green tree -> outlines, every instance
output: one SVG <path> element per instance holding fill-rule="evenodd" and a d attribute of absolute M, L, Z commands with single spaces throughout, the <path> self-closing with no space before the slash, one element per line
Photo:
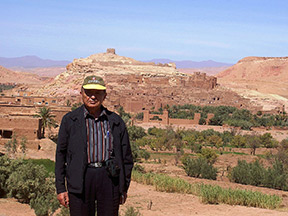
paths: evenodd
<path fill-rule="evenodd" d="M 253 135 L 249 135 L 248 137 L 247 135 L 246 141 L 247 139 L 247 144 L 251 149 L 251 154 L 254 155 L 256 154 L 256 149 L 260 147 L 261 141 L 259 136 Z"/>
<path fill-rule="evenodd" d="M 131 149 L 134 162 L 138 162 L 142 160 L 140 159 L 143 158 L 146 160 L 148 160 L 150 158 L 150 154 L 144 149 L 142 149 L 138 146 L 136 142 L 132 141 L 131 144 Z"/>
<path fill-rule="evenodd" d="M 276 155 L 276 160 L 278 160 L 282 162 L 287 173 L 288 171 L 288 137 L 287 139 L 283 139 L 280 143 L 277 149 L 278 149 L 278 151 Z"/>
<path fill-rule="evenodd" d="M 43 137 L 45 137 L 45 130 L 48 126 L 49 130 L 52 127 L 57 127 L 57 125 L 55 119 L 55 115 L 52 115 L 50 108 L 48 108 L 44 106 L 45 107 L 40 108 L 35 116 L 41 119 L 42 136 Z"/>
<path fill-rule="evenodd" d="M 207 140 L 207 142 L 208 144 L 213 146 L 217 148 L 223 147 L 223 141 L 221 137 L 217 135 L 211 135 L 213 136 L 209 136 Z"/>
<path fill-rule="evenodd" d="M 210 179 L 216 180 L 217 174 L 217 169 L 212 166 L 212 164 L 208 163 L 206 159 L 201 157 L 194 159 L 189 157 L 185 157 L 182 161 L 183 165 L 183 167 L 187 175 L 191 177 L 201 178 Z"/>
<path fill-rule="evenodd" d="M 214 164 L 216 161 L 218 157 L 218 156 L 214 150 L 210 148 L 202 148 L 201 150 L 200 157 L 205 159 L 210 164 Z"/>
<path fill-rule="evenodd" d="M 138 139 L 140 139 L 146 135 L 144 128 L 143 128 L 139 126 L 129 126 L 128 128 L 128 132 L 130 140 L 135 141 Z"/>
<path fill-rule="evenodd" d="M 260 140 L 262 145 L 267 148 L 271 148 L 275 147 L 274 144 L 275 146 L 275 141 L 274 141 L 272 136 L 271 133 L 266 133 L 260 136 Z"/>
<path fill-rule="evenodd" d="M 232 146 L 239 148 L 242 148 L 246 146 L 246 141 L 245 137 L 244 137 L 240 135 L 236 135 L 232 141 L 232 143 L 231 141 Z"/>

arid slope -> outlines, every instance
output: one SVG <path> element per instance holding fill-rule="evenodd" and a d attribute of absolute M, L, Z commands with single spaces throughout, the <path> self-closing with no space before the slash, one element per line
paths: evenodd
<path fill-rule="evenodd" d="M 269 110 L 270 109 L 277 106 L 281 106 L 285 105 L 287 110 L 288 104 L 288 57 L 246 57 L 234 65 L 216 75 L 218 83 L 222 86 L 226 87 L 234 91 L 239 94 L 245 98 L 249 98 L 252 102 L 256 104 L 263 105 L 265 109 Z"/>

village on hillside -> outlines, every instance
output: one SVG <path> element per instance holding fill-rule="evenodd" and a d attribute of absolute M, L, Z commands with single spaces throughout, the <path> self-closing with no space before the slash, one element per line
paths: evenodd
<path fill-rule="evenodd" d="M 2 145 L 15 134 L 20 137 L 25 136 L 30 142 L 31 147 L 35 149 L 40 148 L 35 140 L 43 138 L 41 130 L 41 118 L 34 118 L 37 113 L 43 107 L 49 107 L 51 113 L 54 117 L 58 126 L 63 116 L 70 111 L 72 104 L 77 104 L 81 103 L 80 92 L 82 77 L 92 74 L 98 74 L 103 75 L 109 86 L 107 101 L 104 102 L 109 108 L 116 111 L 121 106 L 127 113 L 144 113 L 143 124 L 152 123 L 164 126 L 171 125 L 177 126 L 178 125 L 186 127 L 198 125 L 201 117 L 200 113 L 195 113 L 193 119 L 186 119 L 168 118 L 168 110 L 164 111 L 163 115 L 155 119 L 155 114 L 149 114 L 149 111 L 156 111 L 167 106 L 190 104 L 204 106 L 215 106 L 226 105 L 249 109 L 255 113 L 259 111 L 265 112 L 260 107 L 251 106 L 248 101 L 231 92 L 217 91 L 217 79 L 202 73 L 196 73 L 189 75 L 177 72 L 175 65 L 166 65 L 150 63 L 144 63 L 116 55 L 115 49 L 107 49 L 106 53 L 93 55 L 85 59 L 73 60 L 75 61 L 67 66 L 66 75 L 61 74 L 53 81 L 40 88 L 37 93 L 29 91 L 29 87 L 24 91 L 22 85 L 17 91 L 17 85 L 14 91 L 10 95 L 3 92 L 0 97 L 0 109 L 1 113 L 0 122 L 0 140 Z M 286 111 L 280 106 L 266 112 L 276 114 Z M 208 125 L 210 119 L 214 116 L 211 112 L 206 119 L 205 125 Z M 51 96 L 51 91 L 55 96 Z M 75 91 L 71 94 L 71 90 Z"/>

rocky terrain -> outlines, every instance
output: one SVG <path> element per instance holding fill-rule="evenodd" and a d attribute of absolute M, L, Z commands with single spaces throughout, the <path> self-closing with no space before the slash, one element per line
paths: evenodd
<path fill-rule="evenodd" d="M 38 75 L 38 76 L 43 77 L 55 77 L 60 74 L 64 72 L 65 72 L 66 68 L 64 67 L 45 67 L 29 68 L 17 67 L 13 67 L 12 70 L 18 72 L 25 72 Z"/>
<path fill-rule="evenodd" d="M 108 96 L 106 101 L 106 105 L 112 108 L 120 105 L 124 107 L 126 111 L 133 112 L 138 112 L 144 109 L 158 108 L 167 104 L 171 105 L 175 105 L 188 103 L 198 105 L 229 105 L 255 110 L 274 111 L 284 107 L 287 112 L 288 102 L 288 76 L 287 72 L 288 68 L 288 57 L 248 57 L 241 60 L 236 64 L 230 67 L 177 69 L 174 63 L 159 64 L 138 61 L 127 57 L 121 56 L 116 54 L 114 49 L 108 49 L 106 53 L 100 53 L 92 55 L 86 58 L 75 59 L 65 67 L 43 68 L 37 68 L 29 69 L 29 72 L 40 75 L 41 77 L 49 75 L 50 79 L 46 79 L 43 85 L 43 78 L 34 75 L 15 72 L 1 67 L 0 72 L 1 79 L 5 82 L 16 82 L 28 83 L 20 87 L 31 91 L 34 95 L 47 96 L 78 96 L 82 81 L 87 75 L 96 74 L 104 77 L 108 84 Z M 25 70 L 18 68 L 19 71 Z M 65 103 L 64 98 L 62 103 Z"/>
<path fill-rule="evenodd" d="M 40 77 L 37 75 L 29 73 L 17 72 L 10 70 L 0 65 L 0 83 L 6 83 L 25 84 L 43 84 L 45 80 L 45 78 Z"/>
<path fill-rule="evenodd" d="M 138 112 L 144 109 L 158 108 L 167 104 L 172 105 L 191 103 L 198 105 L 233 105 L 239 107 L 252 108 L 249 104 L 249 99 L 244 99 L 231 91 L 218 86 L 216 77 L 208 76 L 204 73 L 196 72 L 193 74 L 188 74 L 180 72 L 173 63 L 161 64 L 150 63 L 137 61 L 131 58 L 120 56 L 115 54 L 115 50 L 109 50 L 105 53 L 101 53 L 92 55 L 86 58 L 76 59 L 66 67 L 66 71 L 57 76 L 52 82 L 35 91 L 35 94 L 51 96 L 78 95 L 84 77 L 94 74 L 104 77 L 108 85 L 108 97 L 106 102 L 109 106 L 113 107 L 121 105 L 129 112 Z"/>
<path fill-rule="evenodd" d="M 210 76 L 215 76 L 219 73 L 227 69 L 229 67 L 227 66 L 222 66 L 220 67 L 209 67 L 193 68 L 178 68 L 178 72 L 179 71 L 183 73 L 194 74 L 192 73 L 198 72 L 205 73 Z"/>
<path fill-rule="evenodd" d="M 249 98 L 252 103 L 262 106 L 264 110 L 270 110 L 278 106 L 285 106 L 287 112 L 288 102 L 288 84 L 287 86 L 288 78 L 288 57 L 246 57 L 241 60 L 236 64 L 221 72 L 217 74 L 217 78 L 220 85 L 225 87 L 235 92 L 245 98 Z"/>

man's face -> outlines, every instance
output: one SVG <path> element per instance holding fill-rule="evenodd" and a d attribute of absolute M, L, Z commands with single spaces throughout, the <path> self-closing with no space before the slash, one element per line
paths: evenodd
<path fill-rule="evenodd" d="M 101 106 L 101 105 L 106 97 L 106 95 L 107 95 L 105 90 L 86 89 L 84 89 L 82 88 L 81 91 L 82 98 L 83 102 L 88 109 L 94 109 L 96 110 L 100 108 Z"/>

